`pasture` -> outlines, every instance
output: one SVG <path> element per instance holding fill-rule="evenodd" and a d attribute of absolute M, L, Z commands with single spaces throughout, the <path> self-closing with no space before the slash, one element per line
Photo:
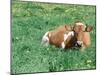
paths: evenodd
<path fill-rule="evenodd" d="M 44 3 L 26 2 L 16 1 L 12 1 L 12 9 L 11 13 L 12 21 L 11 29 L 12 39 L 11 37 L 12 42 L 11 43 L 12 47 L 11 54 L 12 52 L 11 61 L 11 72 L 14 74 L 23 73 L 27 73 L 46 72 L 65 71 L 74 70 L 94 69 L 96 68 L 96 8 L 95 6 L 81 5 L 63 4 L 56 4 Z M 92 32 L 91 33 L 92 42 L 91 47 L 86 49 L 84 52 L 81 52 L 77 49 L 79 48 L 73 48 L 65 50 L 60 49 L 62 48 L 57 48 L 54 46 L 49 45 L 47 48 L 42 47 L 41 44 L 41 40 L 44 33 L 57 27 L 61 25 L 75 23 L 73 22 L 77 20 L 81 20 L 87 24 L 88 24 L 94 27 Z"/>

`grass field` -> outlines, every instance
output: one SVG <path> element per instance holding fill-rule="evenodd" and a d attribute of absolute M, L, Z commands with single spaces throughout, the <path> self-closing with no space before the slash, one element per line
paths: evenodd
<path fill-rule="evenodd" d="M 12 57 L 11 70 L 13 74 L 20 73 L 25 73 L 44 72 L 50 72 L 61 71 L 76 70 L 91 69 L 95 69 L 96 67 L 96 26 L 96 18 L 95 6 L 89 6 L 77 5 L 59 4 L 40 3 L 28 2 L 23 2 L 13 1 L 12 4 L 12 26 L 11 30 L 12 36 Z M 45 48 L 41 46 L 41 41 L 42 37 L 46 31 L 51 30 L 60 25 L 67 24 L 71 24 L 76 20 L 81 20 L 90 25 L 94 27 L 93 31 L 91 33 L 92 43 L 90 48 L 87 48 L 84 52 L 80 52 L 77 48 L 72 48 L 65 51 L 64 51 L 61 49 L 50 45 L 49 47 Z"/>

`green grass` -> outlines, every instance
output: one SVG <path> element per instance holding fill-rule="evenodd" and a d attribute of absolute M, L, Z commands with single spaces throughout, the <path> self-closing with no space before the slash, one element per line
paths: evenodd
<path fill-rule="evenodd" d="M 96 18 L 95 6 L 89 6 L 77 5 L 59 4 L 40 3 L 30 2 L 23 2 L 13 1 L 12 4 L 12 29 L 11 27 L 12 33 L 12 57 L 11 70 L 13 74 L 20 73 L 25 73 L 44 72 L 50 72 L 61 71 L 74 70 L 91 69 L 95 69 L 96 67 L 96 26 Z M 51 45 L 46 48 L 42 47 L 40 43 L 41 43 L 42 35 L 43 37 L 44 33 L 57 27 L 64 24 L 72 24 L 72 23 L 77 20 L 81 20 L 88 24 L 93 26 L 94 28 L 92 34 L 91 32 L 91 37 L 92 43 L 91 47 L 86 49 L 84 52 L 80 52 L 77 48 L 74 48 L 68 49 L 64 51 L 60 48 L 57 48 Z"/>

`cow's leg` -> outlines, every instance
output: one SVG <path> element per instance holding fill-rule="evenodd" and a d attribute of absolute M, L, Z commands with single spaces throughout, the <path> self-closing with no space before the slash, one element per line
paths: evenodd
<path fill-rule="evenodd" d="M 42 43 L 42 45 L 47 47 L 49 44 L 49 40 L 48 36 L 49 32 L 46 32 L 42 39 L 41 45 Z"/>
<path fill-rule="evenodd" d="M 61 46 L 64 50 L 65 46 L 65 43 L 63 42 L 62 41 Z"/>

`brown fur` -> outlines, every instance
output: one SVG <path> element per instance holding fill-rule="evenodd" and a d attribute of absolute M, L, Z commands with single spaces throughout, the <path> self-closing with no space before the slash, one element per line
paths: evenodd
<path fill-rule="evenodd" d="M 71 26 L 65 25 L 63 26 L 61 26 L 53 31 L 50 31 L 48 36 L 49 38 L 50 44 L 52 44 L 58 47 L 61 47 L 61 44 L 64 40 L 64 34 L 70 32 L 71 29 L 72 31 Z"/>

